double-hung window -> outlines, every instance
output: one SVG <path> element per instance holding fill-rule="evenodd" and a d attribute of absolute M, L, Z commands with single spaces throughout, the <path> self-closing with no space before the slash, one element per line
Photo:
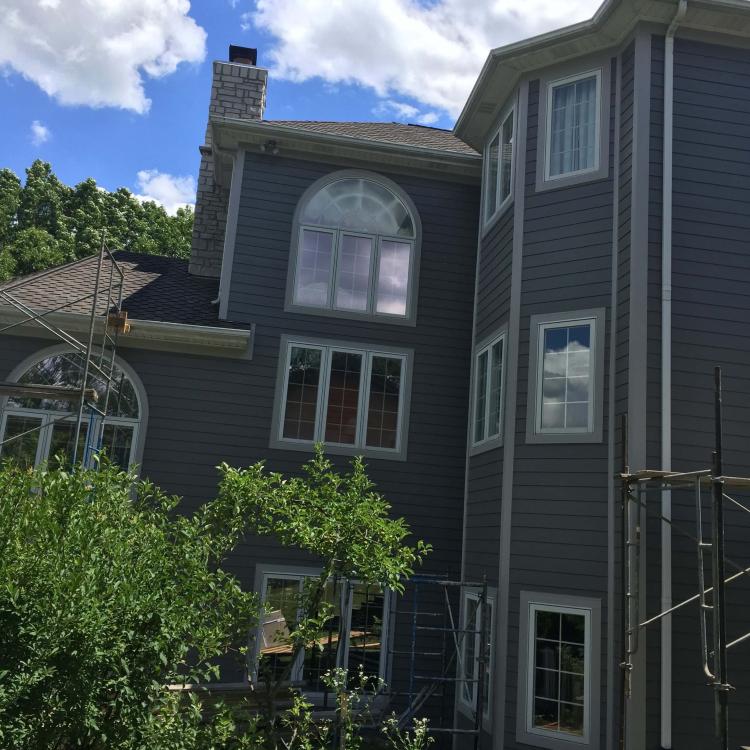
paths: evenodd
<path fill-rule="evenodd" d="M 290 302 L 292 308 L 319 313 L 369 317 L 387 320 L 412 320 L 418 234 L 418 219 L 406 196 L 394 185 L 376 177 L 342 176 L 337 179 L 330 179 L 302 199 L 297 216 L 298 233 L 292 255 Z"/>
<path fill-rule="evenodd" d="M 502 434 L 502 421 L 503 413 L 505 334 L 503 333 L 480 345 L 475 358 L 474 391 L 472 414 L 472 442 L 475 447 L 486 445 L 488 447 L 500 439 Z"/>
<path fill-rule="evenodd" d="M 596 70 L 547 83 L 546 95 L 546 138 L 545 179 L 550 180 L 598 170 L 600 158 L 600 146 L 602 71 Z"/>
<path fill-rule="evenodd" d="M 573 744 L 598 746 L 599 672 L 598 642 L 600 627 L 600 603 L 596 600 L 575 597 L 521 593 L 521 648 L 519 652 L 519 697 L 517 734 L 519 741 L 549 748 L 569 747 Z"/>
<path fill-rule="evenodd" d="M 276 681 L 288 676 L 289 681 L 302 684 L 304 690 L 311 692 L 325 692 L 323 677 L 331 668 L 342 667 L 355 674 L 361 669 L 367 677 L 384 679 L 388 613 L 388 591 L 379 585 L 370 586 L 348 581 L 328 582 L 326 590 L 326 602 L 332 606 L 333 617 L 320 628 L 315 648 L 303 651 L 293 664 L 292 659 L 293 646 L 290 637 L 301 617 L 305 580 L 313 574 L 282 572 L 269 570 L 262 575 L 261 594 L 264 610 L 257 636 L 255 673 L 258 679 Z"/>
<path fill-rule="evenodd" d="M 281 447 L 308 447 L 316 442 L 324 442 L 327 449 L 343 449 L 338 452 L 361 451 L 370 455 L 402 457 L 405 451 L 406 405 L 408 385 L 409 353 L 402 351 L 375 350 L 331 342 L 319 343 L 315 341 L 286 339 L 282 341 L 283 382 L 279 402 L 278 441 Z"/>
<path fill-rule="evenodd" d="M 484 213 L 485 223 L 489 222 L 510 199 L 512 192 L 512 185 L 514 138 L 514 112 L 512 108 L 501 117 L 499 128 L 490 139 L 485 151 L 485 200 Z"/>
<path fill-rule="evenodd" d="M 572 441 L 595 442 L 601 439 L 601 415 L 603 395 L 603 348 L 602 344 L 604 313 L 600 309 L 558 317 L 532 316 L 531 324 L 530 390 L 527 437 L 532 441 Z"/>
<path fill-rule="evenodd" d="M 488 597 L 483 606 L 479 593 L 472 591 L 465 591 L 464 597 L 460 638 L 462 643 L 461 656 L 461 666 L 460 705 L 472 715 L 476 712 L 480 680 L 482 654 L 484 659 L 484 674 L 482 695 L 483 715 L 484 720 L 489 718 L 491 705 L 493 621 L 494 600 Z"/>

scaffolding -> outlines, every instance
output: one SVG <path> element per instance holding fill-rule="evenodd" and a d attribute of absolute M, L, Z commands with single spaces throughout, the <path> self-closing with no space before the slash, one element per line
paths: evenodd
<path fill-rule="evenodd" d="M 701 667 L 714 696 L 715 732 L 720 750 L 729 749 L 729 725 L 728 694 L 732 690 L 727 673 L 727 651 L 750 639 L 750 632 L 727 642 L 727 619 L 726 586 L 750 573 L 750 568 L 733 561 L 726 555 L 725 532 L 726 505 L 739 512 L 750 514 L 750 508 L 729 494 L 727 490 L 750 491 L 750 478 L 725 476 L 723 460 L 723 433 L 721 368 L 716 366 L 714 376 L 714 422 L 715 444 L 711 468 L 685 472 L 649 470 L 631 472 L 628 466 L 627 418 L 622 419 L 623 464 L 621 473 L 622 577 L 621 585 L 623 620 L 620 746 L 624 747 L 627 701 L 631 695 L 631 681 L 634 668 L 633 659 L 639 649 L 640 631 L 694 602 L 699 606 L 700 658 Z M 656 518 L 696 545 L 697 593 L 653 616 L 641 618 L 641 595 L 643 530 L 644 514 L 648 505 L 649 492 L 670 492 L 674 490 L 693 492 L 695 505 L 695 534 L 688 531 L 660 513 Z M 710 540 L 704 536 L 703 492 L 709 492 L 711 501 Z M 711 563 L 706 570 L 705 557 L 710 552 Z M 735 570 L 730 576 L 726 574 L 727 566 Z"/>
<path fill-rule="evenodd" d="M 404 697 L 408 707 L 399 715 L 399 727 L 404 728 L 421 712 L 433 711 L 438 717 L 438 723 L 430 722 L 429 732 L 436 735 L 472 737 L 474 750 L 482 750 L 482 719 L 486 700 L 490 637 L 486 582 L 454 581 L 445 576 L 415 575 L 409 581 L 410 601 L 400 598 L 408 606 L 391 610 L 391 623 L 397 614 L 410 622 L 410 638 L 408 650 L 389 648 L 389 656 L 404 659 L 408 665 L 407 689 L 401 693 L 393 693 L 392 698 Z M 457 728 L 454 718 L 454 689 L 467 690 L 473 709 L 470 729 Z M 472 592 L 474 604 L 459 617 L 459 603 L 466 591 Z M 425 599 L 429 608 L 423 608 Z"/>
<path fill-rule="evenodd" d="M 0 303 L 14 309 L 18 314 L 17 319 L 0 328 L 0 334 L 31 326 L 43 329 L 52 338 L 64 344 L 81 359 L 79 383 L 72 385 L 60 385 L 45 383 L 0 382 L 0 422 L 9 398 L 54 399 L 70 408 L 61 416 L 56 417 L 51 424 L 74 421 L 70 466 L 89 467 L 101 449 L 111 390 L 116 371 L 115 358 L 119 334 L 129 331 L 127 314 L 122 308 L 124 288 L 124 272 L 110 251 L 103 235 L 98 256 L 94 256 L 95 268 L 92 289 L 63 302 L 46 305 L 39 311 L 23 300 L 33 286 L 60 271 L 59 266 L 10 283 L 0 289 Z M 10 436 L 0 435 L 0 457 L 5 447 L 48 426 L 42 422 L 37 426 Z M 65 313 L 76 313 L 76 321 L 82 316 L 89 318 L 81 337 L 78 325 L 74 334 Z M 81 440 L 84 429 L 85 439 Z"/>

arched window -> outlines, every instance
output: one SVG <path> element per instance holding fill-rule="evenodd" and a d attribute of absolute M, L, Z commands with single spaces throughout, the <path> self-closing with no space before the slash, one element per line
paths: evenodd
<path fill-rule="evenodd" d="M 0 441 L 16 438 L 0 446 L 0 458 L 13 458 L 22 465 L 29 466 L 56 461 L 60 456 L 66 462 L 72 459 L 77 417 L 77 404 L 67 401 L 47 398 L 12 396 L 7 398 L 0 422 Z M 107 416 L 101 431 L 101 416 L 89 409 L 84 410 L 84 421 L 80 431 L 77 458 L 81 461 L 97 442 L 93 437 L 101 435 L 102 446 L 111 460 L 125 469 L 134 462 L 142 411 L 138 393 L 132 381 L 120 366 L 115 365 L 108 399 Z M 26 384 L 80 387 L 83 372 L 84 360 L 82 355 L 70 352 L 51 354 L 36 362 L 17 378 L 17 383 Z M 88 384 L 99 393 L 98 405 L 103 408 L 107 381 L 92 373 Z"/>
<path fill-rule="evenodd" d="M 303 198 L 298 209 L 296 245 L 293 249 L 291 296 L 292 306 L 331 312 L 397 319 L 413 318 L 414 278 L 416 274 L 416 255 L 419 236 L 418 217 L 409 200 L 396 185 L 374 175 L 341 173 L 325 180 L 322 186 L 312 188 Z"/>

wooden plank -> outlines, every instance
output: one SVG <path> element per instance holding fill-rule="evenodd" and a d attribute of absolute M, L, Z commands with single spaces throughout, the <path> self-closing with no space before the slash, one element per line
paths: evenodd
<path fill-rule="evenodd" d="M 0 381 L 0 396 L 4 396 L 59 399 L 70 401 L 80 401 L 81 392 L 79 388 L 60 386 L 29 384 L 22 384 L 14 382 Z M 93 402 L 98 401 L 98 395 L 96 390 L 92 388 L 84 390 L 84 399 Z"/>

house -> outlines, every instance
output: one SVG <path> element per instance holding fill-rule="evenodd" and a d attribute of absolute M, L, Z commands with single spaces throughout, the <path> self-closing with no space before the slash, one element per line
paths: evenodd
<path fill-rule="evenodd" d="M 194 506 L 214 494 L 219 461 L 242 466 L 264 458 L 273 469 L 293 472 L 321 439 L 339 462 L 363 453 L 373 480 L 417 533 L 436 547 L 422 572 L 451 579 L 487 582 L 489 595 L 483 610 L 490 666 L 481 681 L 480 640 L 466 637 L 451 723 L 470 730 L 479 703 L 484 748 L 616 748 L 672 748 L 689 750 L 713 745 L 714 699 L 702 669 L 698 607 L 693 603 L 639 631 L 638 646 L 628 658 L 631 689 L 623 698 L 623 623 L 635 600 L 623 607 L 623 530 L 619 503 L 624 442 L 616 424 L 627 415 L 629 469 L 695 470 L 709 467 L 714 441 L 713 366 L 723 366 L 725 475 L 750 475 L 750 30 L 750 3 L 721 0 L 607 0 L 590 21 L 491 51 L 453 132 L 404 124 L 270 121 L 263 118 L 267 75 L 248 48 L 231 48 L 229 62 L 216 62 L 200 174 L 191 262 L 121 253 L 131 332 L 118 341 L 116 397 L 103 434 L 112 454 Z M 695 541 L 677 529 L 696 534 L 694 493 L 678 489 L 651 494 L 641 513 L 635 595 L 639 623 L 694 595 L 698 585 Z M 414 621 L 388 592 L 354 585 L 345 616 L 350 636 L 334 655 L 343 664 L 363 664 L 403 695 L 415 672 L 406 654 Z M 244 544 L 229 569 L 260 592 L 273 609 L 258 642 L 294 621 L 292 598 L 315 563 L 262 538 Z M 92 285 L 97 263 L 85 260 L 0 289 L 4 323 L 21 320 L 7 294 L 34 310 L 71 303 L 54 324 L 84 331 L 87 305 L 75 302 Z M 44 339 L 50 332 L 27 323 L 3 334 L 0 357 L 4 380 L 74 383 L 78 360 Z M 3 449 L 29 462 L 41 462 L 73 440 L 59 401 L 9 398 L 3 406 L 3 437 L 41 427 Z M 741 642 L 729 652 L 731 746 L 750 741 L 750 654 Z M 727 627 L 732 641 L 750 629 L 747 580 L 727 585 Z M 745 569 L 750 518 L 736 507 L 727 518 L 727 556 Z M 314 694 L 327 659 L 308 654 L 294 676 Z M 473 627 L 478 588 L 462 588 L 463 631 Z M 245 672 L 226 679 L 252 679 L 252 660 Z"/>

